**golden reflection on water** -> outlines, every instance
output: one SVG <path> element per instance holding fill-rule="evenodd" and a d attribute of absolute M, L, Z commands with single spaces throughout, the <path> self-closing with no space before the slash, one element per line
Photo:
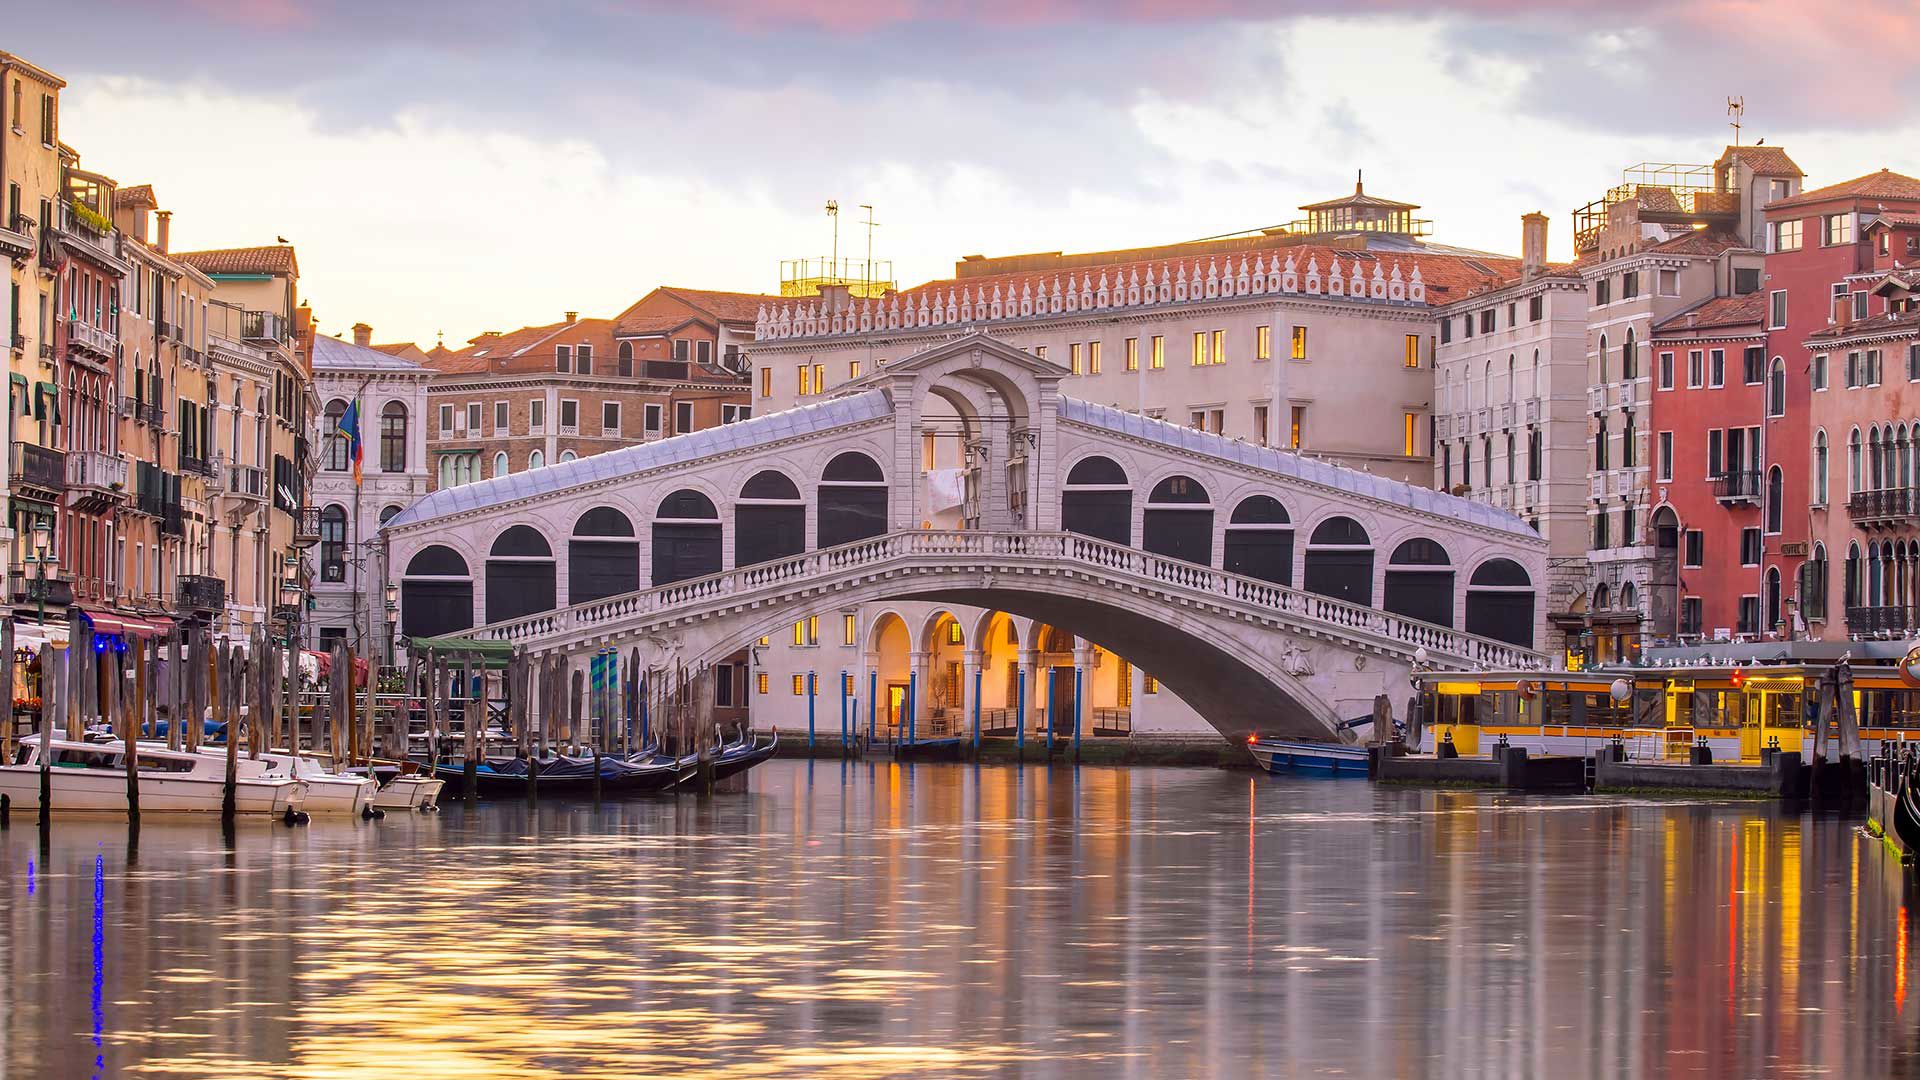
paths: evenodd
<path fill-rule="evenodd" d="M 231 852 L 201 823 L 149 823 L 131 859 L 123 830 L 96 823 L 58 826 L 49 872 L 30 828 L 2 832 L 0 1075 L 365 1078 L 567 1077 L 1296 1076 L 1743 1076 L 1771 1072 L 1870 1077 L 1913 1062 L 1915 1036 L 1896 1029 L 1907 980 L 1908 885 L 1882 848 L 1837 819 L 1787 817 L 1769 806 L 1422 792 L 1194 770 L 1046 770 L 776 762 L 756 772 L 750 794 L 591 807 L 498 805 L 379 822 L 243 827 Z M 91 968 L 99 918 L 99 988 Z"/>

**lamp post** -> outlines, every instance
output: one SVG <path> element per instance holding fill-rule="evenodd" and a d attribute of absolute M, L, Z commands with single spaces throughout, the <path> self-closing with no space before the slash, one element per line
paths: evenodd
<path fill-rule="evenodd" d="M 397 667 L 397 658 L 394 652 L 394 645 L 399 614 L 398 607 L 398 597 L 399 591 L 397 585 L 389 582 L 384 587 L 384 607 L 386 628 L 387 628 L 384 651 L 387 667 Z"/>
<path fill-rule="evenodd" d="M 40 819 L 43 829 L 49 824 L 50 802 L 51 721 L 47 686 L 50 678 L 51 638 L 46 625 L 45 612 L 48 595 L 47 567 L 52 560 L 52 520 L 42 515 L 32 525 L 36 570 L 32 591 L 36 602 L 38 619 L 42 634 L 41 655 L 40 766 L 39 791 Z"/>

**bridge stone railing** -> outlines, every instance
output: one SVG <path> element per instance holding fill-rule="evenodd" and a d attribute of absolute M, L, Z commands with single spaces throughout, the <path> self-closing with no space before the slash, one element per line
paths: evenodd
<path fill-rule="evenodd" d="M 574 634 L 589 636 L 599 627 L 708 605 L 771 599 L 812 582 L 831 580 L 849 572 L 905 568 L 989 570 L 1014 564 L 1065 563 L 1094 568 L 1116 583 L 1146 583 L 1173 594 L 1202 594 L 1239 606 L 1398 645 L 1408 654 L 1424 647 L 1435 661 L 1460 661 L 1489 668 L 1525 668 L 1540 665 L 1542 657 L 1530 649 L 1294 588 L 1070 533 L 909 530 L 484 626 L 472 631 L 473 635 L 526 644 Z"/>

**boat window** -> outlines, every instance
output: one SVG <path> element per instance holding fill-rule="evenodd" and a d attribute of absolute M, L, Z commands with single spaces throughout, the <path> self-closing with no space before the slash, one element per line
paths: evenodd
<path fill-rule="evenodd" d="M 144 772 L 183 773 L 191 773 L 194 769 L 194 762 L 190 759 L 142 755 L 138 759 L 138 770 Z"/>
<path fill-rule="evenodd" d="M 120 754 L 86 749 L 63 747 L 55 747 L 51 761 L 53 765 L 74 768 L 119 769 Z"/>

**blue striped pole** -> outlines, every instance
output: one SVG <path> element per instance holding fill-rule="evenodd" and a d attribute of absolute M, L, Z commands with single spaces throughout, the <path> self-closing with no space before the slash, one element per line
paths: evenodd
<path fill-rule="evenodd" d="M 851 688 L 851 677 L 848 672 L 843 669 L 840 675 L 840 734 L 842 742 L 842 757 L 846 754 L 849 742 L 849 696 Z"/>
<path fill-rule="evenodd" d="M 907 719 L 907 733 L 906 741 L 908 745 L 912 745 L 915 740 L 917 717 L 916 699 L 917 695 L 917 671 L 910 672 L 906 699 Z"/>
<path fill-rule="evenodd" d="M 878 670 L 872 670 L 870 674 L 868 709 L 869 728 L 868 735 L 869 745 L 876 737 L 876 720 L 878 695 L 877 690 Z"/>
<path fill-rule="evenodd" d="M 641 744 L 644 749 L 650 740 L 650 711 L 647 681 L 643 673 L 639 678 L 636 692 L 639 699 L 639 711 L 641 730 Z"/>
<path fill-rule="evenodd" d="M 806 676 L 808 735 L 808 746 L 810 757 L 815 747 L 815 704 L 816 700 L 815 685 L 815 672 L 810 669 Z"/>
<path fill-rule="evenodd" d="M 976 667 L 972 690 L 972 746 L 976 759 L 980 746 L 981 705 L 980 700 L 983 672 Z"/>
<path fill-rule="evenodd" d="M 1017 753 L 1023 761 L 1025 725 L 1027 710 L 1027 672 L 1025 667 L 1018 667 L 1017 679 L 1016 724 L 1016 745 Z"/>
<path fill-rule="evenodd" d="M 1053 676 L 1053 669 L 1047 668 L 1046 751 L 1050 761 L 1053 751 L 1057 710 L 1057 681 Z"/>
<path fill-rule="evenodd" d="M 1074 669 L 1073 740 L 1073 750 L 1076 763 L 1079 759 L 1081 742 L 1081 731 L 1085 714 L 1082 701 L 1083 675 L 1082 669 L 1076 664 Z"/>

